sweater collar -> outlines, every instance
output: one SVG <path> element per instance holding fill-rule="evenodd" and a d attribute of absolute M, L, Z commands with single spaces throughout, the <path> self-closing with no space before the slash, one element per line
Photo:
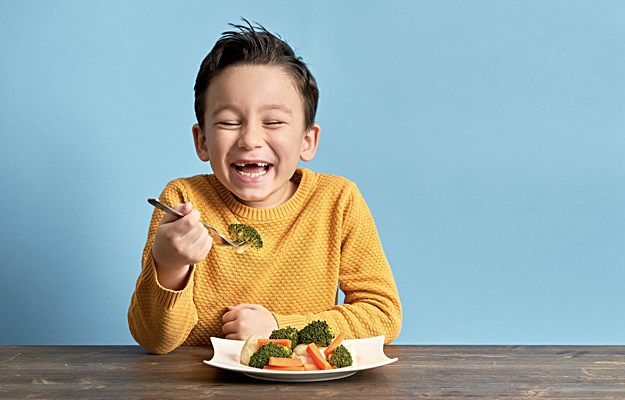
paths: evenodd
<path fill-rule="evenodd" d="M 298 187 L 294 195 L 285 203 L 277 207 L 265 209 L 252 208 L 241 203 L 234 196 L 217 178 L 214 174 L 208 175 L 209 182 L 224 203 L 233 214 L 246 219 L 257 220 L 273 220 L 282 218 L 288 216 L 301 209 L 306 199 L 309 195 L 315 179 L 315 174 L 311 171 L 305 168 L 297 168 L 293 176 L 292 180 L 299 181 Z"/>

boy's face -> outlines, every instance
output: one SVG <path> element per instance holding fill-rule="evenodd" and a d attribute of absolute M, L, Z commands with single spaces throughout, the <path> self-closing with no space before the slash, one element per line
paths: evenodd
<path fill-rule="evenodd" d="M 243 204 L 256 208 L 269 208 L 281 205 L 293 195 L 298 186 L 290 180 L 300 159 L 308 161 L 315 157 L 320 129 L 316 124 L 310 129 L 305 128 L 303 101 L 287 72 L 282 68 L 274 66 L 234 66 L 226 69 L 211 82 L 206 95 L 205 126 L 194 125 L 193 130 L 197 154 L 204 161 L 210 161 L 213 171 L 222 184 L 232 192 Z"/>

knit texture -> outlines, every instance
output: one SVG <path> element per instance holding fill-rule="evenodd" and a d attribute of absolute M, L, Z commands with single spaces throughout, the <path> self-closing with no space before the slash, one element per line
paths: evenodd
<path fill-rule="evenodd" d="M 128 313 L 130 330 L 136 342 L 152 353 L 168 353 L 180 345 L 209 345 L 211 336 L 222 337 L 222 318 L 227 306 L 245 303 L 260 304 L 273 313 L 280 327 L 291 326 L 298 329 L 315 320 L 326 320 L 335 332 L 346 331 L 346 338 L 361 338 L 384 335 L 386 344 L 392 342 L 401 330 L 401 305 L 391 270 L 383 251 L 371 213 L 355 184 L 339 176 L 318 174 L 302 168 L 295 171 L 294 180 L 300 182 L 296 193 L 283 205 L 269 209 L 255 209 L 242 204 L 212 175 L 199 175 L 170 182 L 159 198 L 171 207 L 188 201 L 201 213 L 202 219 L 226 234 L 228 224 L 240 223 L 252 226 L 261 234 L 264 244 L 260 250 L 250 249 L 239 255 L 229 247 L 213 246 L 204 261 L 193 266 L 186 287 L 179 291 L 166 289 L 159 285 L 151 250 L 156 230 L 163 213 L 155 209 L 151 222 L 143 257 L 142 267 Z M 335 305 L 338 282 L 345 295 L 345 304 Z"/>

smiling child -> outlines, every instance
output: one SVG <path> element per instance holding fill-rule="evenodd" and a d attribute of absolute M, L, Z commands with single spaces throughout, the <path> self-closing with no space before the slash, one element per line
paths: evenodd
<path fill-rule="evenodd" d="M 209 162 L 213 173 L 174 180 L 165 187 L 160 199 L 186 216 L 179 218 L 154 210 L 143 257 L 142 267 L 128 313 L 130 330 L 136 341 L 151 353 L 168 353 L 180 345 L 209 345 L 211 336 L 243 340 L 254 334 L 268 337 L 272 330 L 288 326 L 300 329 L 314 320 L 326 320 L 336 332 L 344 331 L 349 339 L 385 335 L 386 344 L 396 339 L 401 327 L 401 305 L 391 270 L 383 251 L 371 213 L 355 184 L 340 176 L 319 174 L 298 166 L 298 160 L 309 161 L 316 155 L 321 127 L 314 122 L 319 94 L 315 80 L 306 66 L 286 43 L 261 27 L 233 25 L 238 31 L 225 32 L 202 63 L 195 85 L 195 106 L 198 123 L 192 128 L 197 155 L 203 162 Z M 230 223 L 252 225 L 262 236 L 264 247 L 236 254 L 231 247 L 213 246 L 212 238 L 201 224 L 200 218 L 225 233 Z M 345 295 L 345 304 L 336 305 L 338 283 Z"/>

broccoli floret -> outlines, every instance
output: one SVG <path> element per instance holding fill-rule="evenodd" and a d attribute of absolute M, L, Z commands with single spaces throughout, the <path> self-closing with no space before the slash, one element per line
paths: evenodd
<path fill-rule="evenodd" d="M 263 242 L 261 237 L 259 233 L 253 227 L 243 224 L 231 224 L 228 226 L 228 230 L 232 236 L 235 242 L 244 242 L 244 244 L 234 249 L 239 254 L 243 253 L 246 250 L 251 247 L 256 247 L 254 248 L 259 249 L 263 247 Z"/>
<path fill-rule="evenodd" d="M 292 355 L 292 350 L 284 346 L 270 342 L 260 347 L 250 358 L 249 366 L 262 369 L 264 366 L 269 364 L 270 357 L 277 357 L 290 358 Z"/>
<path fill-rule="evenodd" d="M 287 339 L 291 340 L 292 345 L 291 346 L 292 351 L 298 344 L 298 330 L 289 326 L 273 331 L 269 337 L 271 339 Z"/>
<path fill-rule="evenodd" d="M 353 362 L 352 356 L 345 346 L 341 344 L 336 349 L 332 351 L 328 357 L 328 362 L 332 365 L 337 368 L 341 368 L 351 366 Z"/>
<path fill-rule="evenodd" d="M 298 343 L 314 343 L 320 347 L 325 347 L 329 346 L 332 341 L 333 337 L 330 327 L 326 321 L 319 320 L 312 322 L 299 331 L 298 338 Z"/>

